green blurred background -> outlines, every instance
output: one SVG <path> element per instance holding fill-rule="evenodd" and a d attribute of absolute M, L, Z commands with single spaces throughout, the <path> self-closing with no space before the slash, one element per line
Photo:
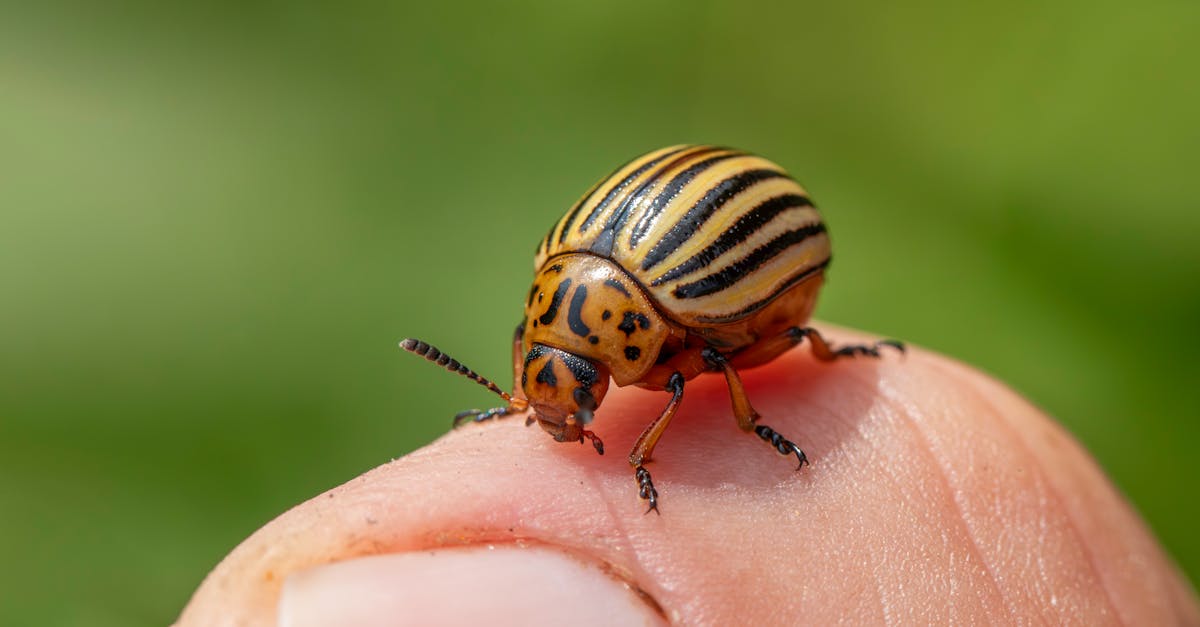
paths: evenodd
<path fill-rule="evenodd" d="M 1195 458 L 1200 342 L 1200 213 L 1194 188 L 1200 143 L 1200 3 L 1118 1 L 962 3 L 945 0 L 917 7 L 902 3 L 591 3 L 423 4 L 226 2 L 209 5 L 126 2 L 0 9 L 0 607 L 0 624 L 163 624 L 175 616 L 207 571 L 240 540 L 283 509 L 438 437 L 457 408 L 488 402 L 488 395 L 395 349 L 401 336 L 426 337 L 491 377 L 507 376 L 508 340 L 531 276 L 532 248 L 553 220 L 598 177 L 639 152 L 676 142 L 711 142 L 752 149 L 786 166 L 814 193 L 833 232 L 837 258 L 818 316 L 932 347 L 996 373 L 1056 416 L 1092 450 L 1195 582 L 1200 570 Z"/>

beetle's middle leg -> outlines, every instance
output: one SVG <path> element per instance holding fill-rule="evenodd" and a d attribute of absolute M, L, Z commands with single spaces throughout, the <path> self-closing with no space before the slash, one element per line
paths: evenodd
<path fill-rule="evenodd" d="M 783 436 L 767 425 L 757 424 L 760 415 L 751 405 L 739 376 L 728 358 L 712 347 L 702 350 L 703 359 L 714 368 L 724 372 L 729 390 L 733 410 L 739 426 L 743 431 L 753 432 L 776 449 L 782 455 L 794 454 L 798 460 L 797 471 L 808 462 L 806 455 L 797 445 Z"/>

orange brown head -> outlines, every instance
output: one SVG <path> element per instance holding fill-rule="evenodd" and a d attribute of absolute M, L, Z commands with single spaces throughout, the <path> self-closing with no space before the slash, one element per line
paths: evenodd
<path fill-rule="evenodd" d="M 602 401 L 608 389 L 610 376 L 608 368 L 602 363 L 587 359 L 566 351 L 535 343 L 525 356 L 521 380 L 522 389 L 539 425 L 559 441 L 579 441 L 583 433 L 583 427 L 592 421 L 594 411 Z"/>

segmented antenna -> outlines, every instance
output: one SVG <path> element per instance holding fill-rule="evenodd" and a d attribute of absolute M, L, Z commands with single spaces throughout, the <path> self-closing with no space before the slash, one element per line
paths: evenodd
<path fill-rule="evenodd" d="M 512 396 L 487 379 L 479 375 L 467 367 L 428 343 L 412 338 L 402 340 L 399 345 L 402 349 L 420 356 L 450 371 L 461 375 L 487 388 L 498 395 L 506 401 L 513 402 Z"/>

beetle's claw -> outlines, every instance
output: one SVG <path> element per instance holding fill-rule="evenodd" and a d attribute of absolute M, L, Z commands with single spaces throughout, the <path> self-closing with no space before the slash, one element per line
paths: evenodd
<path fill-rule="evenodd" d="M 786 455 L 795 454 L 798 460 L 798 465 L 796 470 L 800 470 L 804 465 L 809 463 L 805 454 L 795 443 L 787 439 L 767 425 L 755 425 L 755 432 L 758 436 L 771 445 L 782 455 Z"/>

